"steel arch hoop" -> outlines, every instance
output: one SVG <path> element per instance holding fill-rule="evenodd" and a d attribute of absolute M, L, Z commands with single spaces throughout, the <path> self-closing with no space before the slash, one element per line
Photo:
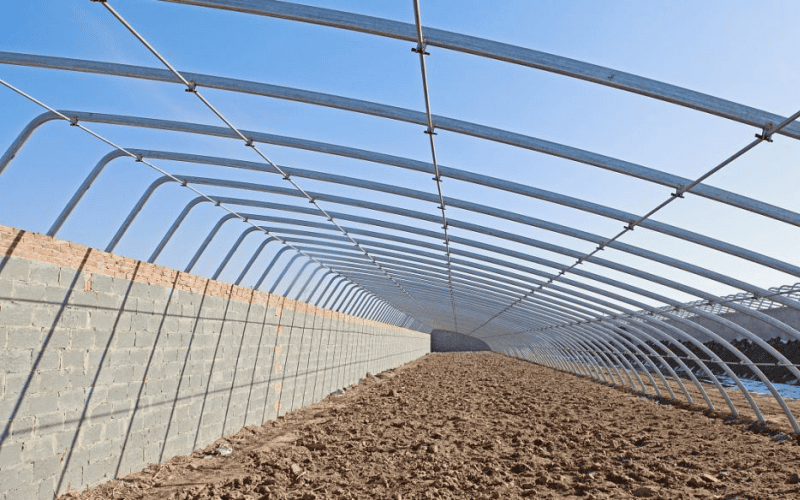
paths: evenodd
<path fill-rule="evenodd" d="M 638 94 L 762 128 L 781 122 L 782 117 L 747 106 L 654 80 L 588 63 L 512 45 L 448 31 L 425 27 L 425 33 L 427 45 L 493 59 L 555 73 Z M 303 22 L 386 37 L 416 43 L 415 27 L 411 24 L 341 11 L 272 0 L 161 0 L 170 2 L 229 10 L 245 13 Z M 784 130 L 785 135 L 800 139 L 800 123 Z"/>
<path fill-rule="evenodd" d="M 636 304 L 640 306 L 642 305 L 640 304 Z M 502 252 L 501 251 L 501 253 L 502 253 Z"/>
<path fill-rule="evenodd" d="M 732 328 L 738 331 L 763 347 L 773 356 L 777 359 L 784 361 L 786 364 L 790 364 L 783 356 L 762 340 L 748 331 L 729 321 L 719 317 L 694 308 L 687 309 L 716 322 Z M 674 306 L 682 307 L 682 305 L 670 299 L 653 294 L 642 290 L 639 294 L 660 300 Z M 616 281 L 604 279 L 599 280 L 611 284 L 616 283 L 618 288 L 626 289 L 632 292 L 636 287 L 624 286 Z M 580 270 L 575 270 L 576 274 L 588 277 L 597 275 Z M 634 275 L 641 275 L 646 274 L 636 271 Z M 796 368 L 792 367 L 791 367 L 796 372 Z M 458 241 L 455 237 L 453 241 Z M 345 219 L 347 217 L 339 217 Z M 553 267 L 551 262 L 550 267 Z"/>
<path fill-rule="evenodd" d="M 309 265 L 313 264 L 313 261 L 309 261 L 304 263 L 298 272 L 295 273 L 290 283 L 287 287 L 283 295 L 288 298 L 290 295 L 292 289 L 298 280 L 305 270 Z M 284 269 L 288 270 L 289 266 Z"/>
<path fill-rule="evenodd" d="M 0 160 L 0 165 L 5 166 L 15 155 L 27 138 L 37 127 L 46 122 L 55 119 L 56 115 L 50 113 L 46 113 L 41 115 L 32 121 L 18 137 Z"/>
<path fill-rule="evenodd" d="M 587 334 L 586 331 L 599 332 L 603 332 L 610 328 L 617 328 L 617 326 L 610 327 L 606 325 L 616 324 L 617 315 L 610 318 L 599 317 L 598 319 L 585 321 L 579 321 L 576 323 L 571 319 L 576 318 L 590 317 L 581 312 L 580 314 L 576 313 L 574 314 L 566 312 L 559 307 L 555 307 L 551 304 L 544 304 L 544 310 L 534 309 L 537 312 L 546 315 L 551 319 L 544 323 L 539 323 L 540 327 L 535 327 L 530 330 L 533 334 L 543 336 L 554 336 L 559 339 L 563 338 L 563 332 L 574 332 L 578 331 L 583 332 L 581 335 Z M 370 293 L 362 288 L 356 283 L 352 284 L 357 290 L 348 303 L 346 295 L 339 304 L 340 308 L 347 310 L 352 302 L 360 295 Z M 640 290 L 635 287 L 620 287 L 613 283 L 614 290 L 625 290 L 636 295 L 640 295 L 651 298 L 655 298 L 653 294 L 643 294 Z M 245 275 L 257 257 L 258 251 L 252 257 L 245 269 L 240 276 L 240 281 Z M 569 304 L 564 304 L 564 306 L 576 310 L 584 305 L 575 305 L 579 304 L 573 300 L 569 300 Z M 294 280 L 287 290 L 287 293 L 291 290 L 295 282 L 302 273 L 302 269 L 294 278 Z M 530 306 L 529 301 L 537 304 L 542 302 L 537 300 L 524 301 L 527 305 L 524 310 L 529 312 L 528 306 Z M 709 319 L 717 317 L 713 321 L 720 322 L 723 318 L 719 318 L 718 315 L 708 314 Z M 632 313 L 628 316 L 640 318 L 643 315 L 640 313 Z M 683 306 L 683 309 L 689 311 L 695 311 L 695 307 Z M 672 319 L 674 315 L 668 314 L 661 314 L 661 317 Z M 313 276 L 313 273 L 302 287 L 307 286 Z M 262 249 L 267 245 L 268 241 L 265 241 L 260 248 Z M 277 286 L 281 279 L 280 277 L 273 286 Z M 520 332 L 507 335 L 515 335 L 519 338 Z M 797 428 L 796 424 L 793 420 L 792 422 L 797 433 Z M 776 396 L 777 400 L 782 403 L 780 396 Z M 611 285 L 611 281 L 600 281 Z M 338 302 L 339 296 L 334 301 L 334 305 Z M 224 222 L 220 221 L 218 224 L 219 227 Z M 303 269 L 311 263 L 308 263 L 303 266 Z M 570 358 L 574 358 L 573 354 L 569 354 Z M 792 419 L 791 412 L 789 414 L 790 421 Z M 290 266 L 288 266 L 284 270 L 285 273 Z M 487 293 L 494 293 L 490 290 L 487 290 Z M 559 321 L 566 321 L 566 323 L 559 323 Z M 669 336 L 662 333 L 665 337 L 670 338 Z M 208 239 L 214 237 L 210 234 Z M 189 264 L 193 266 L 196 261 Z M 349 282 L 343 290 L 349 286 Z M 688 326 L 683 323 L 679 323 L 684 326 Z M 348 294 L 353 292 L 352 288 Z M 509 342 L 507 339 L 502 342 Z M 359 304 L 358 299 L 355 304 Z M 784 405 L 784 410 L 788 409 Z M 697 316 L 703 316 L 701 313 Z M 775 324 L 783 324 L 779 322 Z M 654 387 L 658 387 L 653 383 Z M 533 315 L 533 312 L 528 313 Z M 745 332 L 749 331 L 744 329 Z M 585 276 L 583 274 L 578 275 Z M 627 301 L 625 303 L 631 303 Z"/>
<path fill-rule="evenodd" d="M 767 317 L 766 315 L 762 315 L 760 319 L 764 320 L 768 322 L 772 322 L 772 325 L 782 329 L 785 331 L 787 330 L 785 328 L 780 326 L 781 325 L 776 325 L 777 322 L 771 318 Z M 159 246 L 161 247 L 155 252 L 154 251 L 154 255 L 156 255 L 160 252 L 160 248 L 164 247 L 163 246 Z M 747 314 L 751 311 L 748 310 L 744 310 L 745 314 Z M 755 312 L 754 314 L 758 315 L 759 313 Z M 791 333 L 787 331 L 787 333 Z M 703 296 L 702 293 L 701 296 Z M 708 298 L 708 296 L 705 297 Z"/>
<path fill-rule="evenodd" d="M 669 225 L 648 219 L 640 224 L 643 227 L 740 257 L 796 276 L 800 276 L 800 268 L 781 261 Z M 491 185 L 493 181 L 490 177 L 471 174 L 466 176 L 452 177 L 464 180 L 471 178 L 480 178 L 480 184 L 492 187 L 504 186 L 502 189 L 599 215 L 631 224 L 637 218 L 635 215 L 573 198 L 560 195 L 497 179 L 497 186 Z M 232 136 L 225 128 L 160 120 L 68 111 L 63 112 L 84 121 L 157 128 L 226 137 Z M 270 142 L 291 147 L 299 147 L 328 153 L 337 146 L 301 141 L 304 145 L 292 144 L 274 140 L 274 136 L 249 131 L 247 132 L 256 142 Z M 32 121 L 21 134 L 5 155 L 13 157 L 12 149 L 24 143 L 23 136 L 27 137 L 35 128 L 34 123 L 40 125 L 49 119 L 55 119 L 55 115 L 44 113 Z M 352 153 L 343 155 L 363 159 L 366 152 Z M 443 175 L 451 177 L 448 173 L 449 169 L 441 166 L 440 170 Z M 341 155 L 342 151 L 335 152 Z"/>
<path fill-rule="evenodd" d="M 516 133 L 445 117 L 433 115 L 437 128 L 509 145 L 585 164 L 676 189 L 680 189 L 690 183 L 689 179 L 621 160 Z M 425 113 L 356 99 L 267 84 L 201 74 L 184 73 L 199 86 L 270 97 L 329 107 L 422 125 L 426 124 Z M 167 70 L 147 67 L 46 56 L 0 52 L 0 63 L 74 71 L 78 71 L 175 83 L 181 83 Z M 795 225 L 800 227 L 800 214 L 753 199 L 711 186 L 700 184 L 692 190 L 693 194 Z M 5 163 L 0 159 L 0 173 Z"/>
<path fill-rule="evenodd" d="M 585 260 L 614 269 L 710 300 L 719 300 L 714 296 L 688 286 L 603 259 L 592 258 Z M 451 225 L 499 237 L 503 234 L 507 239 L 571 256 L 579 254 L 572 250 L 499 231 L 490 231 L 477 225 L 462 223 L 451 218 Z M 424 220 L 427 215 L 407 210 L 398 210 L 393 207 L 372 203 L 367 203 L 337 196 L 331 196 L 320 193 L 312 193 L 315 198 L 374 209 L 381 209 L 386 212 L 404 214 Z M 247 183 L 238 183 L 200 178 L 181 177 L 185 180 L 191 179 L 196 183 L 217 183 L 226 187 L 236 187 L 260 191 L 275 192 L 292 196 L 296 195 L 291 190 Z M 709 314 L 697 309 L 692 309 L 693 312 L 733 329 L 751 339 L 774 356 L 777 352 L 761 339 L 735 324 L 718 316 Z M 800 340 L 800 332 L 767 315 L 742 306 L 731 305 L 742 313 L 763 321 Z M 194 206 L 189 203 L 168 233 L 151 256 L 151 260 L 158 256 L 183 219 Z M 158 179 L 154 182 L 143 197 L 144 202 L 156 187 L 167 180 Z M 117 242 L 133 218 L 130 215 L 113 240 Z M 672 305 L 681 305 L 675 301 L 669 300 L 665 302 Z M 800 378 L 800 371 L 794 369 L 796 377 Z M 197 198 L 195 204 L 208 200 Z M 458 238 L 452 237 L 453 242 L 459 242 Z M 582 274 L 581 270 L 575 270 L 575 274 Z M 139 209 L 143 203 L 137 203 Z M 781 360 L 782 356 L 778 355 L 777 359 Z"/>
<path fill-rule="evenodd" d="M 332 272 L 334 271 L 327 270 L 320 278 L 315 286 L 309 294 L 307 302 L 310 304 L 314 303 L 312 301 L 315 294 L 325 280 L 329 275 L 336 274 Z"/>
<path fill-rule="evenodd" d="M 656 367 L 656 372 L 659 376 L 661 378 L 662 382 L 667 389 L 670 394 L 674 400 L 674 395 L 671 390 L 671 389 L 664 379 L 660 371 Z M 649 350 L 657 357 L 660 359 L 665 366 L 670 366 L 662 360 L 658 354 L 654 353 L 650 347 L 645 344 L 641 344 Z M 632 353 L 629 350 L 628 354 L 632 355 L 632 356 L 640 366 L 643 372 L 648 373 L 641 364 L 636 358 L 636 354 Z M 631 344 L 630 344 L 634 349 L 638 351 L 639 356 L 641 356 L 647 359 L 647 356 L 636 348 Z M 657 384 L 651 379 L 651 383 L 654 387 L 658 394 L 659 390 Z M 617 342 L 620 340 L 614 335 L 612 334 L 611 342 Z M 629 343 L 629 341 L 622 339 L 623 343 Z M 687 398 L 690 402 L 691 402 L 691 398 Z M 616 337 L 618 340 L 614 340 Z M 648 376 L 649 378 L 649 373 Z M 685 387 L 684 390 L 685 392 Z"/>
<path fill-rule="evenodd" d="M 679 329 L 660 320 L 643 315 L 633 313 L 643 319 L 654 322 L 692 343 L 712 358 L 739 387 L 759 420 L 763 422 L 763 416 L 746 388 L 737 377 L 718 356 L 690 335 Z M 634 304 L 643 309 L 656 313 L 655 309 L 627 298 L 623 298 L 612 293 L 576 282 L 567 279 L 566 283 L 576 286 L 620 300 Z M 670 315 L 672 319 L 690 328 L 697 329 L 702 333 L 709 334 L 721 343 L 730 351 L 733 347 L 726 341 L 712 332 L 682 318 Z M 733 406 L 727 395 L 717 379 L 703 363 L 699 363 L 710 377 L 730 406 Z M 743 361 L 748 358 L 737 351 L 733 354 Z M 664 331 L 657 330 L 661 336 L 665 336 Z M 683 347 L 678 342 L 677 346 Z M 672 340 L 670 336 L 666 337 Z"/>

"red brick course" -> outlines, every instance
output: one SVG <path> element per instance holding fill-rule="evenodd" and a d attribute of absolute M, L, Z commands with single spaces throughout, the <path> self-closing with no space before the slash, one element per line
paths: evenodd
<path fill-rule="evenodd" d="M 281 315 L 282 310 L 288 309 L 303 313 L 373 325 L 383 325 L 381 323 L 317 307 L 309 304 L 245 287 L 237 286 L 131 258 L 121 256 L 41 234 L 0 225 L 0 256 L 10 256 L 54 264 L 62 267 L 79 268 L 85 259 L 82 270 L 87 273 L 98 274 L 177 289 L 189 292 L 239 301 L 247 303 L 272 305 L 277 307 L 277 316 Z"/>

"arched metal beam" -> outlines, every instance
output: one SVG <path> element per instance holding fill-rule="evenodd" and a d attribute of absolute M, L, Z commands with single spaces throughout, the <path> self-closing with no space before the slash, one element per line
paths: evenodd
<path fill-rule="evenodd" d="M 759 338 L 748 331 L 728 321 L 718 317 L 714 315 L 711 315 L 702 311 L 696 310 L 700 315 L 705 316 L 714 321 L 733 328 L 760 345 L 765 343 Z M 561 264 L 555 264 L 551 262 L 540 259 L 534 259 L 538 263 L 559 269 L 561 268 Z M 681 304 L 676 301 L 672 301 L 671 299 L 667 299 L 666 303 L 671 303 L 671 305 L 678 307 L 683 307 L 683 304 Z M 660 296 L 652 294 L 646 291 L 642 291 L 641 295 L 647 296 L 651 298 L 660 297 Z M 577 270 L 575 274 L 587 276 L 591 276 L 592 274 L 581 270 Z M 498 248 L 484 245 L 477 245 L 486 248 L 491 248 L 496 251 Z M 240 203 L 237 201 L 232 201 L 232 199 L 226 199 L 225 201 L 234 204 Z M 348 217 L 344 214 L 337 215 L 338 218 L 347 219 Z M 246 200 L 242 200 L 243 204 L 252 206 L 252 204 Z M 763 314 L 752 311 L 744 311 L 742 312 L 753 314 Z M 768 351 L 775 351 L 767 343 L 766 347 Z M 463 240 L 462 242 L 466 244 L 474 244 L 469 240 Z M 379 220 L 374 223 L 377 225 L 386 225 L 385 223 L 381 223 Z M 419 232 L 423 230 L 412 230 L 411 232 L 421 233 Z M 601 281 L 605 280 L 608 284 L 609 280 L 604 278 L 599 280 Z M 629 287 L 628 288 L 622 287 L 632 292 L 633 289 Z M 779 359 L 783 357 L 779 354 L 775 357 Z M 529 256 L 526 256 L 528 260 L 533 259 Z M 638 274 L 638 271 L 633 274 L 635 275 Z M 795 367 L 791 367 L 790 371 Z M 593 279 L 599 279 L 598 277 Z M 661 300 L 660 298 L 655 300 Z M 621 286 L 623 284 L 618 284 Z M 777 354 L 777 351 L 774 353 Z"/>
<path fill-rule="evenodd" d="M 713 404 L 712 406 L 711 402 L 705 394 L 705 392 L 702 387 L 691 372 L 687 370 L 688 374 L 689 373 L 703 395 L 706 400 L 709 407 L 713 409 Z M 691 398 L 688 394 L 688 393 L 683 386 L 682 381 L 681 383 L 679 379 L 678 381 L 678 385 L 679 384 L 686 395 L 687 396 L 687 400 L 691 403 Z M 708 374 L 711 379 L 715 381 L 716 381 L 716 382 L 718 386 L 718 380 L 717 382 L 714 375 L 709 371 Z M 647 344 L 642 344 L 646 349 L 650 350 L 649 346 L 645 345 Z M 669 367 L 668 369 L 672 371 L 671 367 L 667 364 L 665 362 L 665 366 Z M 686 350 L 690 355 L 690 356 L 694 357 L 694 355 L 690 353 L 692 352 L 687 350 Z M 726 395 L 725 395 L 723 391 L 724 396 L 728 402 L 730 402 Z M 664 348 L 667 352 L 671 352 L 665 346 Z M 732 410 L 735 414 L 735 408 L 731 407 Z M 720 385 L 719 388 L 722 392 L 723 390 L 721 386 Z M 656 343 L 658 345 L 660 344 L 657 340 Z M 670 390 L 671 392 L 671 389 L 667 389 Z"/>
<path fill-rule="evenodd" d="M 235 285 L 239 285 L 242 281 L 251 268 L 254 263 L 261 254 L 268 244 L 277 241 L 271 238 L 269 239 L 264 239 L 253 254 L 243 269 L 234 283 Z"/>
<path fill-rule="evenodd" d="M 265 268 L 260 277 L 254 285 L 253 288 L 258 290 L 269 273 L 275 265 L 282 254 L 291 249 L 285 245 L 274 255 L 270 262 Z"/>
<path fill-rule="evenodd" d="M 425 27 L 425 40 L 428 47 L 438 47 L 546 71 L 645 96 L 693 109 L 763 129 L 783 121 L 784 117 L 730 101 L 662 82 L 572 59 L 513 45 L 433 28 Z M 416 28 L 413 24 L 347 12 L 273 0 L 161 0 L 169 2 L 201 6 L 309 23 L 386 37 L 416 43 Z M 783 131 L 784 135 L 800 140 L 800 124 L 794 124 Z"/>
<path fill-rule="evenodd" d="M 471 173 L 467 173 L 441 167 L 439 171 L 442 175 L 499 189 L 584 211 L 630 224 L 640 219 L 636 215 L 597 204 L 520 184 Z M 680 228 L 648 219 L 638 224 L 642 227 L 731 254 L 800 277 L 800 268 L 784 262 Z M 148 127 L 226 137 L 233 137 L 228 129 L 187 123 L 112 115 L 64 111 L 67 115 L 75 117 L 82 121 L 92 121 L 122 125 Z M 269 142 L 290 147 L 296 147 L 374 161 L 391 164 L 381 155 L 307 141 L 291 140 L 278 141 L 273 135 L 245 131 L 255 142 Z M 46 113 L 34 119 L 10 148 L 3 157 L 13 157 L 14 149 L 18 149 L 35 127 L 47 120 L 57 118 L 53 113 Z M 428 168 L 424 163 L 421 172 Z M 0 169 L 4 165 L 0 159 Z M 800 222 L 800 214 L 796 215 Z"/>
<path fill-rule="evenodd" d="M 290 297 L 292 289 L 308 266 L 314 263 L 313 261 L 309 261 L 302 266 L 298 272 L 296 272 L 292 280 L 289 285 L 288 285 L 284 294 L 285 297 Z"/>
<path fill-rule="evenodd" d="M 760 264 L 769 266 L 790 274 L 800 276 L 800 268 L 746 250 L 682 230 L 678 228 L 668 227 L 672 228 L 665 233 L 686 239 L 693 242 L 706 245 L 712 248 L 756 262 Z M 649 220 L 644 223 L 643 227 L 648 227 L 654 222 Z M 781 296 L 778 300 L 789 300 Z M 696 271 L 701 269 L 694 265 Z M 760 293 L 760 292 L 749 290 L 753 293 Z M 628 214 L 630 217 L 635 218 L 632 214 Z M 662 226 L 659 222 L 654 224 Z M 605 215 L 614 217 L 613 215 L 605 214 Z M 718 279 L 723 275 L 720 275 L 716 277 Z M 573 208 L 578 208 L 578 206 L 573 206 Z M 601 207 L 602 212 L 605 207 Z M 599 212 L 598 215 L 604 215 Z"/>
<path fill-rule="evenodd" d="M 277 278 L 273 283 L 268 292 L 270 294 L 274 293 L 276 289 L 288 271 L 297 259 L 304 256 L 297 254 L 292 256 L 287 264 L 283 268 L 281 272 Z"/>
<path fill-rule="evenodd" d="M 622 160 L 521 134 L 445 117 L 432 115 L 435 127 L 445 130 L 505 144 L 589 165 L 679 190 L 691 183 L 690 179 Z M 345 110 L 427 126 L 426 113 L 372 102 L 304 90 L 202 74 L 183 73 L 199 86 L 295 101 Z M 0 63 L 95 73 L 177 83 L 181 83 L 168 70 L 103 62 L 5 52 L 0 51 Z M 754 199 L 711 186 L 700 184 L 692 189 L 690 193 L 792 224 L 800 226 L 800 214 Z M 428 172 L 433 172 L 433 164 L 425 164 Z M 0 173 L 5 165 L 0 159 Z"/>
<path fill-rule="evenodd" d="M 322 300 L 322 299 L 326 297 L 326 293 L 327 291 L 330 287 L 336 280 L 339 275 L 334 273 L 334 276 L 322 290 L 317 298 L 314 302 L 310 302 L 313 297 L 311 297 L 309 302 L 313 303 L 313 305 L 318 306 Z"/>
<path fill-rule="evenodd" d="M 635 316 L 663 327 L 699 348 L 715 362 L 725 370 L 727 375 L 734 380 L 742 391 L 760 421 L 763 421 L 763 417 L 754 401 L 750 396 L 746 388 L 737 377 L 719 357 L 696 339 L 690 335 L 675 327 L 655 318 L 649 317 L 641 313 L 623 310 L 628 314 Z M 747 358 L 726 341 L 712 332 L 694 323 L 684 319 L 677 315 L 667 314 L 666 316 L 675 322 L 681 324 L 686 327 L 700 331 L 701 334 L 709 335 L 722 344 L 742 361 L 747 362 Z M 563 283 L 582 288 L 584 288 L 594 293 L 601 295 L 605 295 L 618 301 L 630 303 L 652 313 L 661 313 L 663 312 L 649 306 L 626 297 L 620 296 L 604 290 L 567 279 Z M 502 253 L 506 253 L 511 256 L 525 260 L 532 260 L 537 263 L 543 264 L 545 262 L 540 259 L 534 259 L 526 254 L 510 251 L 505 251 L 502 248 L 494 247 L 489 249 Z M 732 406 L 728 397 L 724 390 L 711 372 L 707 370 L 707 373 L 723 395 L 727 402 Z M 552 277 L 552 276 L 529 268 L 523 269 L 534 274 L 540 274 L 545 277 Z M 606 278 L 598 277 L 601 282 L 613 283 L 613 281 Z M 497 264 L 509 266 L 510 264 L 506 262 L 498 261 Z M 473 254 L 470 257 L 479 259 L 484 256 Z M 550 267 L 554 267 L 558 269 L 560 265 L 551 262 Z M 479 247 L 491 247 L 484 244 L 480 244 Z M 781 403 L 780 395 L 775 398 Z M 612 304 L 612 306 L 620 310 L 620 307 Z M 783 402 L 784 410 L 789 410 Z M 582 272 L 586 274 L 591 278 L 591 273 Z M 660 335 L 664 336 L 664 333 L 659 331 Z M 512 265 L 510 267 L 522 267 Z M 790 416 L 790 422 L 794 418 Z M 774 391 L 772 395 L 777 395 Z M 762 378 L 762 381 L 768 382 Z"/>
<path fill-rule="evenodd" d="M 328 308 L 328 304 L 332 299 L 335 303 L 339 296 L 337 293 L 341 285 L 345 285 L 345 289 L 349 281 L 342 279 L 337 284 L 331 291 L 325 302 L 323 303 L 322 308 L 326 309 Z"/>
<path fill-rule="evenodd" d="M 720 298 L 695 288 L 598 257 L 590 257 L 586 261 L 629 274 L 711 301 L 718 301 Z M 458 227 L 493 236 L 577 258 L 583 257 L 580 252 L 499 230 L 491 230 L 481 226 L 456 220 L 451 218 L 449 224 Z M 308 192 L 316 199 L 380 211 L 425 220 L 436 218 L 427 214 L 385 205 L 315 192 Z M 292 196 L 299 196 L 292 189 L 248 183 L 185 176 L 180 179 L 191 184 L 208 184 L 254 191 L 270 192 Z M 791 327 L 765 314 L 737 304 L 731 304 L 731 308 L 764 322 L 800 340 L 800 333 Z M 197 198 L 184 209 L 151 256 L 151 262 L 158 256 L 194 205 L 206 201 L 204 198 Z M 173 180 L 165 177 L 154 182 L 128 217 L 113 240 L 118 241 L 143 205 L 157 186 Z M 733 323 L 700 310 L 701 314 L 738 331 L 766 349 L 770 346 L 761 339 Z M 665 258 L 658 261 L 665 263 L 672 261 L 685 270 L 692 269 L 704 276 L 720 279 L 727 279 L 722 275 L 716 275 L 675 259 Z M 395 187 L 390 191 L 395 194 L 412 196 L 411 190 Z M 347 178 L 341 176 L 323 175 L 321 180 L 336 180 L 344 183 Z M 800 304 L 790 299 L 780 298 L 791 307 L 800 308 Z M 509 213 L 506 217 L 513 217 L 518 221 L 524 223 L 525 217 Z M 365 183 L 372 188 L 379 189 L 378 183 Z M 459 206 L 460 200 L 453 200 L 449 205 Z M 667 303 L 674 305 L 683 305 L 673 300 Z M 764 294 L 769 292 L 752 287 Z M 484 212 L 493 211 L 486 206 Z M 657 258 L 658 254 L 647 252 Z M 356 185 L 357 180 L 351 180 Z"/>
<path fill-rule="evenodd" d="M 335 275 L 334 271 L 329 270 L 325 270 L 327 271 L 321 276 L 319 280 L 315 286 L 309 294 L 308 300 L 306 302 L 313 305 L 313 298 L 315 294 L 327 277 L 331 275 Z"/>
<path fill-rule="evenodd" d="M 653 260 L 733 286 L 737 286 L 754 294 L 765 295 L 770 292 L 718 273 L 714 273 L 697 266 L 629 245 L 619 243 L 611 247 Z M 469 209 L 546 229 L 595 242 L 602 240 L 599 236 L 512 213 L 498 210 L 461 200 L 451 200 L 452 204 L 460 208 Z M 172 179 L 163 178 L 154 182 L 136 205 L 106 250 L 112 251 L 114 246 L 157 186 Z M 379 188 L 382 186 L 365 186 L 360 184 L 358 180 L 339 176 L 333 176 L 304 170 L 287 168 L 293 175 L 310 177 L 319 180 L 344 183 L 366 188 Z M 210 182 L 219 184 L 226 182 L 225 186 L 256 190 L 265 190 L 293 196 L 293 193 L 285 188 L 274 188 L 251 184 L 209 180 L 202 178 L 184 177 L 184 179 L 201 184 Z M 391 193 L 425 200 L 425 193 L 395 187 Z M 453 219 L 451 223 L 457 227 L 481 231 L 478 226 Z M 800 308 L 800 304 L 790 299 L 781 297 L 777 301 L 791 307 Z M 532 244 L 535 240 L 516 237 L 519 243 Z M 157 256 L 166 242 L 164 240 L 152 255 Z M 538 241 L 538 246 L 551 251 L 551 246 Z M 707 295 L 698 295 L 707 300 L 717 300 L 716 296 Z M 386 208 L 386 206 L 372 204 L 365 207 L 376 209 L 375 206 Z M 409 211 L 398 211 L 395 208 L 394 213 L 408 215 Z M 503 233 L 507 239 L 515 237 L 509 233 Z M 595 262 L 603 259 L 593 258 L 586 261 Z M 772 321 L 765 315 L 761 319 L 767 321 Z M 494 231 L 491 235 L 496 236 L 502 232 Z M 334 197 L 337 202 L 341 202 L 342 198 Z M 420 218 L 421 213 L 411 213 Z M 327 196 L 315 192 L 318 197 Z M 206 158 L 211 162 L 216 160 L 212 158 Z M 571 256 L 578 255 L 574 251 Z M 783 329 L 776 324 L 771 325 Z M 175 232 L 171 230 L 169 235 Z"/>

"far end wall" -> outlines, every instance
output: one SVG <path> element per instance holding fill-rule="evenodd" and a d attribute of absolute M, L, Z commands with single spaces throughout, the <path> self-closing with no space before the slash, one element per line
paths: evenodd
<path fill-rule="evenodd" d="M 477 338 L 454 332 L 442 330 L 433 330 L 430 335 L 431 337 L 431 352 L 452 352 L 475 351 L 491 351 L 489 345 Z"/>

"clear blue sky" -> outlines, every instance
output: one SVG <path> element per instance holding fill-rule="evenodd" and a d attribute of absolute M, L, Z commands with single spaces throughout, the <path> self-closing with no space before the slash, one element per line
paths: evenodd
<path fill-rule="evenodd" d="M 540 50 L 648 77 L 749 105 L 786 116 L 800 108 L 797 26 L 799 2 L 627 2 L 422 0 L 422 24 Z M 658 101 L 539 71 L 434 48 L 427 60 L 433 112 L 554 141 L 692 178 L 696 177 L 752 140 L 755 129 Z M 317 26 L 153 1 L 117 0 L 112 3 L 177 69 L 289 86 L 424 110 L 418 59 L 407 43 Z M 669 196 L 669 189 L 545 155 L 442 131 L 435 138 L 441 164 L 513 180 L 637 213 L 644 213 Z M 88 0 L 4 2 L 0 10 L 0 50 L 118 62 L 158 67 L 160 63 L 99 5 Z M 0 223 L 44 233 L 77 186 L 109 147 L 61 122 L 43 126 L 0 178 Z M 207 90 L 203 91 L 238 127 L 345 145 L 427 161 L 431 151 L 420 126 L 280 100 Z M 220 125 L 214 116 L 178 85 L 0 65 L 0 76 L 56 108 L 147 116 Z M 654 217 L 797 264 L 800 229 L 689 195 Z M 714 176 L 708 183 L 800 213 L 800 142 L 778 136 Z M 102 249 L 141 192 L 158 175 L 124 158 L 113 163 L 58 236 Z M 799 279 L 641 229 L 625 235 L 623 241 L 671 255 L 766 287 L 794 283 Z M 455 181 L 444 181 L 445 195 L 510 209 L 611 237 L 623 224 L 562 207 L 494 192 Z M 278 164 L 340 173 L 436 192 L 430 176 L 309 152 L 264 145 L 262 150 Z M 89 125 L 121 145 L 257 160 L 255 154 L 234 141 L 97 125 Z M 144 259 L 191 195 L 172 185 L 160 191 L 119 246 L 118 253 Z M 168 247 L 158 263 L 181 269 L 221 212 L 205 206 L 191 217 L 176 244 Z M 0 88 L 0 149 L 5 150 L 24 125 L 42 110 L 9 91 Z M 412 1 L 340 1 L 302 2 L 413 23 Z M 587 251 L 594 245 L 515 224 L 451 209 L 449 215 Z M 277 176 L 159 161 L 155 163 L 173 173 L 231 178 L 282 185 Z M 609 250 L 605 255 L 720 294 L 738 291 Z M 300 185 L 439 214 L 434 205 L 301 180 Z M 196 269 L 201 274 L 211 273 L 236 232 L 230 226 Z M 244 251 L 223 277 L 233 281 L 246 258 Z M 498 244 L 497 240 L 454 229 L 453 234 Z M 522 250 L 566 263 L 573 260 L 533 249 Z M 663 288 L 624 276 L 625 280 L 663 292 Z M 586 269 L 615 277 L 622 276 L 589 264 Z M 227 190 L 202 188 L 212 194 L 237 195 Z M 667 292 L 682 301 L 694 297 Z M 296 204 L 298 200 L 261 196 Z M 356 211 L 327 204 L 331 210 Z M 245 284 L 258 278 L 251 272 Z"/>

